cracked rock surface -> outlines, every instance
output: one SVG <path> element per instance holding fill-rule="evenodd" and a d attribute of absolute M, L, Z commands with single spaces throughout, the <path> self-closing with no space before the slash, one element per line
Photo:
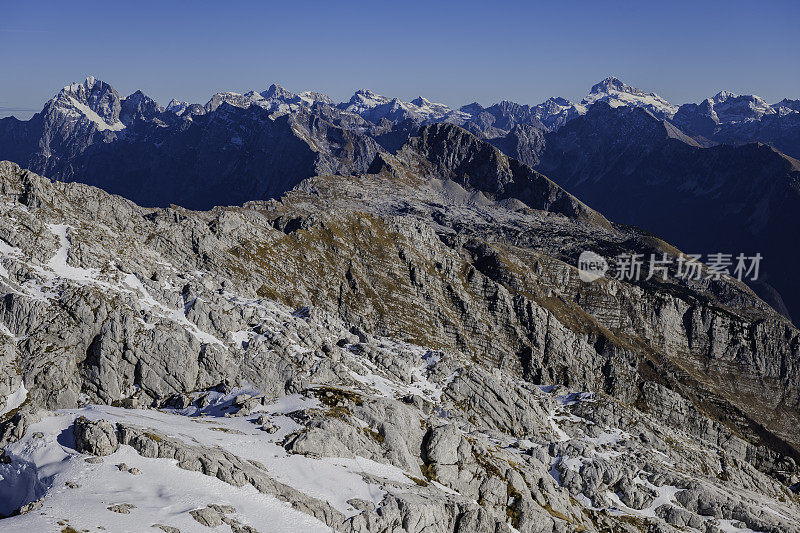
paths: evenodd
<path fill-rule="evenodd" d="M 55 183 L 8 163 L 0 163 L 0 401 L 2 458 L 0 464 L 1 526 L 11 531 L 47 530 L 66 517 L 73 527 L 131 531 L 145 523 L 165 531 L 225 526 L 233 531 L 524 531 L 800 531 L 800 503 L 790 487 L 798 482 L 798 331 L 740 284 L 727 280 L 622 282 L 608 278 L 584 284 L 573 266 L 579 252 L 587 248 L 612 256 L 623 251 L 678 253 L 651 235 L 615 225 L 534 175 L 509 174 L 513 182 L 547 187 L 545 196 L 506 197 L 506 189 L 479 193 L 464 187 L 469 145 L 449 154 L 430 139 L 431 159 L 460 162 L 445 181 L 414 154 L 389 155 L 373 175 L 313 177 L 281 199 L 201 212 L 144 208 L 85 185 Z M 73 514 L 76 500 L 85 504 L 81 515 Z M 117 493 L 101 503 L 101 489 Z"/>

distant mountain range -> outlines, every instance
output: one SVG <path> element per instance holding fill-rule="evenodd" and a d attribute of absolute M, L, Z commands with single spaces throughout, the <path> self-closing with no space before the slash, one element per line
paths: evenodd
<path fill-rule="evenodd" d="M 435 149 L 432 139 L 449 144 L 443 154 L 489 154 L 487 142 L 521 163 L 514 176 L 532 176 L 532 169 L 542 173 L 611 220 L 641 227 L 665 238 L 691 253 L 762 253 L 765 257 L 761 283 L 754 285 L 759 295 L 785 315 L 800 316 L 800 289 L 791 277 L 792 267 L 800 262 L 800 253 L 788 244 L 797 225 L 792 215 L 800 208 L 800 123 L 800 100 L 785 99 L 771 105 L 756 95 L 737 95 L 724 91 L 697 104 L 674 105 L 658 95 L 632 87 L 611 76 L 596 84 L 580 103 L 556 97 L 534 106 L 505 101 L 486 107 L 473 103 L 455 109 L 420 98 L 407 102 L 359 89 L 348 102 L 337 103 L 323 94 L 308 91 L 295 94 L 275 84 L 262 92 L 217 93 L 205 104 L 172 101 L 164 108 L 139 90 L 123 99 L 110 84 L 90 77 L 83 82 L 67 85 L 30 120 L 0 119 L 0 157 L 57 180 L 86 182 L 152 207 L 178 204 L 195 210 L 278 197 L 308 177 L 330 174 L 365 174 L 383 166 L 395 153 Z M 528 201 L 537 196 L 542 181 L 526 177 L 513 188 L 466 180 L 463 184 Z M 438 160 L 437 166 L 444 174 L 456 161 Z M 432 124 L 449 123 L 446 129 L 431 130 Z M 489 179 L 506 179 L 493 172 Z"/>

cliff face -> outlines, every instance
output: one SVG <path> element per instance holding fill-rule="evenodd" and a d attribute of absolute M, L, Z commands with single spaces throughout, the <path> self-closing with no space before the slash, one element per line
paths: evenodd
<path fill-rule="evenodd" d="M 560 206 L 571 197 L 541 177 L 524 182 L 529 197 L 555 200 L 532 206 L 493 190 L 464 189 L 465 159 L 444 157 L 439 180 L 420 171 L 434 163 L 401 155 L 385 156 L 372 175 L 315 177 L 278 200 L 198 213 L 178 208 L 148 209 L 84 185 L 52 182 L 6 162 L 0 168 L 0 261 L 3 425 L 2 438 L 12 465 L 23 459 L 45 409 L 76 408 L 88 420 L 75 422 L 76 453 L 105 454 L 126 443 L 147 458 L 183 458 L 178 466 L 286 499 L 317 520 L 338 530 L 370 531 L 398 524 L 428 525 L 438 531 L 506 530 L 509 524 L 522 531 L 602 530 L 632 521 L 703 530 L 708 520 L 739 520 L 752 529 L 792 532 L 800 512 L 785 485 L 798 482 L 794 464 L 799 446 L 798 331 L 739 283 L 725 280 L 624 282 L 606 278 L 586 284 L 573 266 L 584 249 L 609 257 L 625 252 L 677 254 L 674 248 L 644 232 L 611 224 L 578 202 L 573 213 Z M 224 457 L 167 429 L 190 413 L 253 415 L 289 394 L 307 399 L 274 434 L 256 431 L 252 436 L 292 457 L 363 457 L 395 468 L 414 483 L 397 485 L 368 476 L 362 482 L 382 490 L 379 509 L 362 502 L 352 511 L 289 489 L 247 464 L 245 451 L 220 436 Z M 250 430 L 219 417 L 220 428 L 250 434 Z M 245 385 L 258 391 L 256 404 L 236 392 Z M 626 512 L 617 517 L 601 510 L 619 506 Z M 168 411 L 139 417 L 149 406 Z M 518 184 L 513 164 L 500 162 Z M 94 403 L 127 408 L 83 408 Z M 658 499 L 668 489 L 675 498 Z"/>

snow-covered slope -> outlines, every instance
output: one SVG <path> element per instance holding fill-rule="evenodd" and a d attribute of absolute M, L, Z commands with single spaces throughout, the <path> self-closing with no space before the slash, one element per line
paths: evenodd
<path fill-rule="evenodd" d="M 325 524 L 271 495 L 263 494 L 250 485 L 235 487 L 219 479 L 181 468 L 172 460 L 145 457 L 129 446 L 123 446 L 114 453 L 101 459 L 76 452 L 72 426 L 75 418 L 101 419 L 139 425 L 167 435 L 178 435 L 187 442 L 234 450 L 247 457 L 281 464 L 286 456 L 281 447 L 271 442 L 286 434 L 293 423 L 289 419 L 272 437 L 244 419 L 191 418 L 164 412 L 128 410 L 108 407 L 93 406 L 69 411 L 57 412 L 31 427 L 27 437 L 6 450 L 10 463 L 0 465 L 0 513 L 8 513 L 25 504 L 29 505 L 29 512 L 0 523 L 3 532 L 66 531 L 96 530 L 101 529 L 115 533 L 151 531 L 172 527 L 187 532 L 205 529 L 189 512 L 211 505 L 217 506 L 228 521 L 238 523 L 238 527 L 269 525 L 269 531 L 281 532 L 308 531 L 331 531 Z M 310 460 L 293 465 L 285 464 L 288 477 L 301 486 L 313 486 L 320 492 L 327 492 L 331 499 L 363 494 L 367 486 L 345 466 Z"/>
<path fill-rule="evenodd" d="M 352 529 L 330 524 L 335 515 L 353 523 L 363 512 L 386 504 L 387 496 L 398 495 L 448 498 L 459 500 L 460 494 L 433 479 L 426 481 L 398 467 L 357 455 L 350 457 L 324 457 L 288 453 L 283 444 L 305 427 L 296 421 L 325 406 L 313 398 L 295 394 L 263 406 L 256 390 L 239 388 L 226 392 L 193 393 L 189 399 L 205 406 L 151 410 L 96 406 L 56 411 L 29 427 L 24 438 L 5 449 L 6 461 L 0 465 L 0 514 L 23 507 L 23 514 L 1 521 L 3 532 L 24 533 L 70 527 L 75 531 L 100 529 L 117 533 L 195 531 L 213 530 L 243 532 L 325 532 Z M 557 454 L 543 464 L 549 476 L 539 483 L 555 506 L 559 487 L 574 486 L 589 470 L 609 471 L 619 461 L 641 462 L 642 468 L 623 492 L 584 490 L 573 499 L 589 512 L 610 512 L 628 522 L 644 524 L 660 522 L 670 508 L 693 530 L 714 526 L 729 533 L 756 533 L 741 520 L 720 516 L 680 514 L 687 487 L 699 484 L 682 470 L 691 465 L 657 441 L 649 449 L 640 446 L 630 427 L 597 427 L 596 409 L 601 405 L 591 393 L 554 393 L 546 389 L 533 395 L 550 406 L 543 419 L 542 437 L 516 439 L 459 430 L 445 424 L 447 439 L 478 443 L 496 460 L 530 462 L 527 458 L 547 457 L 544 446 L 555 448 Z M 792 508 L 752 492 L 742 509 L 759 509 L 770 518 L 751 525 L 776 523 L 794 532 Z M 270 488 L 238 481 L 238 462 L 249 463 L 253 471 L 275 481 Z M 125 444 L 92 439 L 85 431 L 112 428 L 137 440 Z M 211 466 L 219 454 L 225 454 L 231 471 L 216 470 L 216 475 L 181 458 L 203 453 L 201 461 Z M 701 460 L 708 452 L 685 435 L 675 432 L 670 442 Z M 721 501 L 738 495 L 726 487 L 703 481 L 703 489 Z M 174 460 L 155 452 L 166 443 L 178 450 Z M 432 516 L 431 530 L 442 531 L 444 516 Z M 456 450 L 445 446 L 437 454 L 457 454 Z M 650 472 L 654 466 L 672 474 Z M 402 531 L 423 531 L 409 526 Z M 362 531 L 379 531 L 376 525 Z"/>

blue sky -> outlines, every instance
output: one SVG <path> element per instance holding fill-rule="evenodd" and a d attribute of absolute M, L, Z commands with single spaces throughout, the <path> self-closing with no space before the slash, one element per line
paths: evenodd
<path fill-rule="evenodd" d="M 114 85 L 124 97 L 139 88 L 164 105 L 172 98 L 204 103 L 215 91 L 263 90 L 274 81 L 293 91 L 317 90 L 344 101 L 359 87 L 408 100 L 419 95 L 454 106 L 474 101 L 489 104 L 504 98 L 534 105 L 556 94 L 579 101 L 594 83 L 611 74 L 643 89 L 655 91 L 674 103 L 698 101 L 723 89 L 760 95 L 772 103 L 784 97 L 800 98 L 800 3 L 788 1 L 760 2 L 596 2 L 404 2 L 233 2 L 141 2 L 134 3 L 16 2 L 6 0 L 0 8 L 0 115 L 26 115 L 9 109 L 38 109 L 63 86 L 91 74 Z"/>

